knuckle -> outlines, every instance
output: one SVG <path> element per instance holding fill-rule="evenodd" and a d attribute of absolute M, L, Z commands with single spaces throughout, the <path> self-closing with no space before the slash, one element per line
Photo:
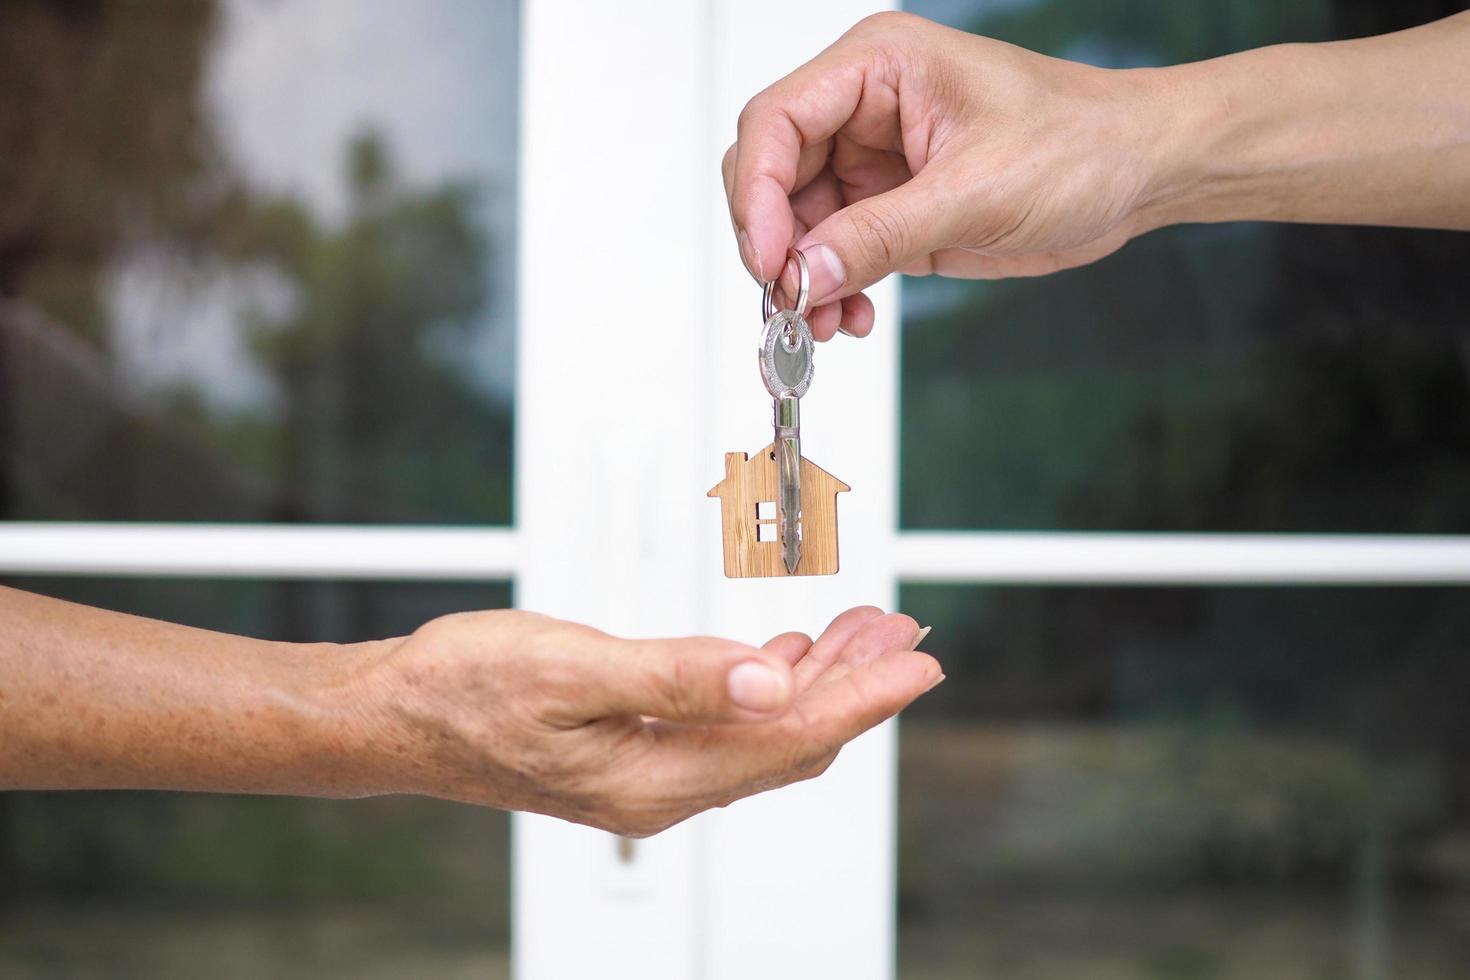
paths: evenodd
<path fill-rule="evenodd" d="M 835 761 L 839 753 L 839 750 L 830 750 L 817 759 L 804 773 L 803 779 L 810 780 L 824 775 Z"/>
<path fill-rule="evenodd" d="M 862 257 L 873 268 L 887 271 L 893 268 L 901 257 L 907 255 L 912 237 L 907 219 L 897 209 L 875 202 L 863 202 L 852 207 L 850 217 L 857 247 Z"/>
<path fill-rule="evenodd" d="M 910 31 L 926 23 L 920 16 L 904 11 L 887 10 L 873 13 L 864 17 L 856 23 L 849 33 L 858 36 L 878 36 L 889 35 L 899 31 Z"/>
<path fill-rule="evenodd" d="M 412 634 L 416 639 L 431 645 L 435 645 L 455 639 L 466 627 L 470 626 L 474 613 L 459 612 L 439 616 L 420 625 Z"/>
<path fill-rule="evenodd" d="M 687 695 L 680 689 L 678 668 L 652 670 L 646 683 L 643 713 L 670 720 L 682 717 L 686 706 Z"/>
<path fill-rule="evenodd" d="M 691 666 L 687 659 L 682 656 L 676 655 L 671 657 L 665 677 L 670 696 L 681 700 L 687 697 L 691 675 Z"/>
<path fill-rule="evenodd" d="M 637 837 L 633 830 L 636 821 L 634 815 L 617 805 L 604 805 L 595 809 L 593 816 L 588 823 L 606 832 L 625 837 Z"/>
<path fill-rule="evenodd" d="M 737 132 L 744 134 L 765 110 L 767 101 L 764 93 L 759 93 L 748 101 L 737 116 Z"/>
<path fill-rule="evenodd" d="M 638 840 L 645 839 L 653 836 L 660 831 L 649 824 L 636 821 L 630 821 L 617 828 L 613 828 L 611 832 L 626 838 Z"/>
<path fill-rule="evenodd" d="M 672 827 L 678 820 L 668 815 L 657 812 L 634 811 L 625 809 L 613 815 L 604 828 L 610 832 L 633 839 L 646 839 Z"/>
<path fill-rule="evenodd" d="M 800 761 L 799 769 L 803 774 L 801 778 L 806 779 L 823 773 L 835 758 L 841 749 L 841 745 L 823 741 L 810 749 Z"/>
<path fill-rule="evenodd" d="M 823 740 L 814 740 L 809 733 L 797 733 L 783 741 L 783 745 L 770 757 L 770 763 L 763 778 L 759 782 L 763 788 L 771 788 L 807 778 L 806 774 L 817 761 L 836 751 L 835 747 L 829 745 Z"/>
<path fill-rule="evenodd" d="M 653 694 L 656 704 L 674 718 L 692 718 L 701 714 L 702 700 L 698 672 L 687 657 L 677 653 L 668 657 L 666 662 L 652 672 Z"/>

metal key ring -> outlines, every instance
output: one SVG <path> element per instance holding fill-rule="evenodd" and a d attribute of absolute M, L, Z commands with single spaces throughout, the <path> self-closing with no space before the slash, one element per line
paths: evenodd
<path fill-rule="evenodd" d="M 788 258 L 795 258 L 798 268 L 798 293 L 793 312 L 796 318 L 804 318 L 810 290 L 810 279 L 808 263 L 804 254 L 796 248 L 788 248 Z M 774 305 L 773 298 L 777 279 L 764 284 L 762 303 L 762 319 L 768 321 L 777 311 Z"/>

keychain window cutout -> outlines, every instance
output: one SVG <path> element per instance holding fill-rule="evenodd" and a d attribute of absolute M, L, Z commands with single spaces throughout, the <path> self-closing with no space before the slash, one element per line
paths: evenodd
<path fill-rule="evenodd" d="M 725 478 L 707 493 L 721 502 L 724 572 L 728 578 L 789 576 L 779 549 L 763 537 L 765 527 L 775 528 L 779 542 L 779 524 L 748 519 L 753 511 L 760 515 L 760 505 L 771 503 L 778 493 L 779 481 L 773 443 L 749 458 L 745 452 L 725 453 Z M 800 463 L 802 557 L 794 575 L 798 576 L 835 574 L 839 568 L 837 529 L 837 494 L 851 490 L 849 486 L 803 456 Z"/>
<path fill-rule="evenodd" d="M 764 501 L 756 503 L 757 527 L 757 540 L 761 543 L 779 543 L 779 529 L 776 524 L 778 517 L 775 501 Z"/>

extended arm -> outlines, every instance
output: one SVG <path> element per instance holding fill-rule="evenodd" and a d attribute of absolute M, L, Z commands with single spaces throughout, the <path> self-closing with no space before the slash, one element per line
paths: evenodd
<path fill-rule="evenodd" d="M 1155 72 L 1148 83 L 1165 104 L 1164 117 L 1176 120 L 1168 149 L 1156 165 L 1154 219 L 1164 222 L 1251 220 L 1402 226 L 1470 230 L 1470 12 L 1394 34 L 1347 41 L 1276 46 Z"/>
<path fill-rule="evenodd" d="M 758 649 L 722 639 L 622 640 L 585 627 L 515 611 L 457 614 L 432 621 L 408 637 L 344 646 L 263 642 L 88 608 L 0 588 L 0 789 L 149 788 L 347 797 L 402 792 L 546 813 L 628 834 L 649 834 L 709 807 L 822 772 L 845 742 L 899 710 L 941 679 L 934 659 L 913 651 L 919 632 L 914 620 L 863 606 L 840 615 L 817 641 L 789 632 Z"/>
<path fill-rule="evenodd" d="M 9 589 L 0 589 L 0 788 L 158 788 L 344 796 L 363 792 L 361 767 L 353 763 L 351 711 L 344 696 L 351 685 L 354 659 L 326 645 L 306 646 L 266 642 L 103 611 Z"/>
<path fill-rule="evenodd" d="M 1404 225 L 1470 230 L 1470 12 L 1392 35 L 1340 42 L 1277 46 L 1172 68 L 1109 70 L 1064 61 L 892 12 L 865 19 L 815 59 L 754 97 L 740 117 L 738 138 L 724 159 L 726 188 L 740 252 L 751 273 L 763 281 L 781 276 L 788 244 L 804 249 L 812 265 L 813 332 L 824 340 L 840 329 L 861 336 L 872 328 L 872 306 L 859 291 L 893 271 L 975 278 L 1037 275 L 1094 261 L 1149 230 L 1173 223 L 1258 220 Z"/>

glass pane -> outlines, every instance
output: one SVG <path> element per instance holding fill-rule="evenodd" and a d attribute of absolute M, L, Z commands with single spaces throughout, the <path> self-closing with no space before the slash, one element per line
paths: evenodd
<path fill-rule="evenodd" d="M 1386 977 L 1450 980 L 1470 961 L 1470 714 L 1465 707 L 1470 685 L 1470 589 L 987 588 L 926 586 L 903 589 L 902 607 L 935 630 L 924 646 L 942 659 L 949 680 L 904 715 L 901 746 L 899 974 L 908 980 L 1107 978 Z"/>
<path fill-rule="evenodd" d="M 511 0 L 360 4 L 352 0 L 183 0 L 167 4 L 36 1 L 7 7 L 0 46 L 0 249 L 0 518 L 509 523 L 512 418 L 518 6 Z"/>
<path fill-rule="evenodd" d="M 138 976 L 143 977 L 509 977 L 509 816 L 501 812 L 407 796 L 349 801 L 138 792 L 0 793 L 0 977 Z M 233 632 L 297 640 L 350 640 L 399 635 L 444 612 L 509 606 L 510 589 L 504 584 L 12 579 L 7 584 L 81 602 Z"/>
<path fill-rule="evenodd" d="M 901 522 L 907 528 L 1470 533 L 1470 309 L 1464 290 L 1470 235 L 1405 230 L 1237 224 L 1172 228 L 1148 235 L 1093 266 L 1041 278 L 989 283 L 906 279 L 902 309 Z M 1112 66 L 1179 63 L 1273 42 L 1353 36 L 1404 27 L 1453 12 L 1460 4 L 1346 0 L 1214 2 L 1207 0 L 1030 0 L 910 0 L 908 10 L 1051 54 Z"/>

